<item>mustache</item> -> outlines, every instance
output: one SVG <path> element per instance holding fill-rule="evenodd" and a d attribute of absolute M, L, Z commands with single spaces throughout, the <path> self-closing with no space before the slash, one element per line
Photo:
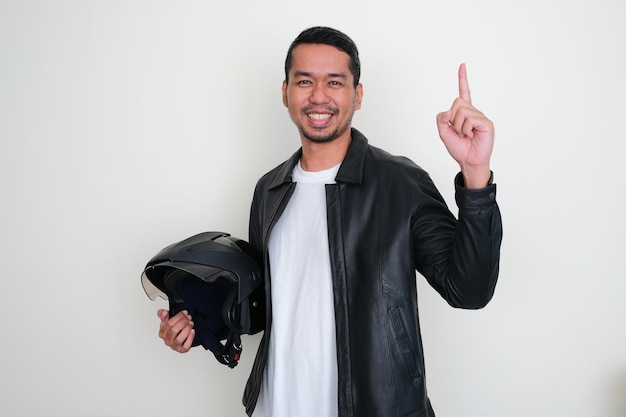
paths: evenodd
<path fill-rule="evenodd" d="M 316 111 L 320 111 L 320 110 L 331 113 L 331 114 L 335 114 L 338 112 L 338 108 L 337 108 L 333 106 L 307 106 L 302 108 L 302 112 L 306 114 L 309 113 Z"/>

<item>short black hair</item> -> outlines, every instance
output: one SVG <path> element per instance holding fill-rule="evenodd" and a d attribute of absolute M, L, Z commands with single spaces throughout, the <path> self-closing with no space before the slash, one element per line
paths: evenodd
<path fill-rule="evenodd" d="M 293 49 L 300 44 L 322 44 L 332 46 L 348 54 L 350 59 L 349 68 L 353 76 L 355 89 L 359 83 L 361 70 L 360 65 L 360 61 L 357 47 L 350 37 L 338 30 L 329 27 L 317 26 L 306 29 L 300 33 L 290 45 L 285 62 L 285 79 L 288 83 L 289 77 L 289 72 L 293 64 Z"/>

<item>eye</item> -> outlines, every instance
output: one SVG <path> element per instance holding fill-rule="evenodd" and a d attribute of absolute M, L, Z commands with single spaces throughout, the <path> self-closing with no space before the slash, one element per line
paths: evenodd
<path fill-rule="evenodd" d="M 329 86 L 336 88 L 344 86 L 343 85 L 343 83 L 341 81 L 335 80 L 333 80 L 329 82 Z"/>
<path fill-rule="evenodd" d="M 302 79 L 304 80 L 300 80 L 296 82 L 298 83 L 296 84 L 304 86 L 306 85 L 310 85 L 312 84 L 310 80 Z"/>

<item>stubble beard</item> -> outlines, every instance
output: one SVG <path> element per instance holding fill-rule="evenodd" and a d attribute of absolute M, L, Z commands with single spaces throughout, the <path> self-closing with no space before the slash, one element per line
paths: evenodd
<path fill-rule="evenodd" d="M 319 129 L 311 128 L 307 130 L 302 126 L 298 126 L 298 129 L 302 137 L 312 142 L 317 143 L 326 143 L 331 142 L 335 140 L 341 136 L 350 128 L 352 121 L 352 117 L 349 117 L 344 124 L 331 131 L 326 131 L 326 128 Z"/>

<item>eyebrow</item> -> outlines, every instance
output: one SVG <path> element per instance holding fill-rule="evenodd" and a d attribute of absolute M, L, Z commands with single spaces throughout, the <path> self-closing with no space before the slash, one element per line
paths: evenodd
<path fill-rule="evenodd" d="M 294 77 L 311 77 L 314 75 L 310 72 L 302 71 L 295 71 L 294 73 Z M 347 79 L 347 75 L 344 73 L 329 73 L 328 72 L 327 77 L 334 78 L 336 78 Z"/>

